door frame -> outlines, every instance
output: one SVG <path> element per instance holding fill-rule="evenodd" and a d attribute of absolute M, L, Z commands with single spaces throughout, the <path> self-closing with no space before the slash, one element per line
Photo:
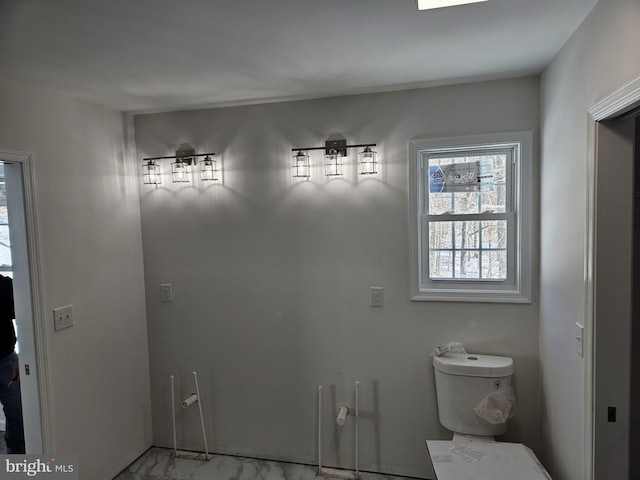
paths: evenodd
<path fill-rule="evenodd" d="M 594 104 L 588 109 L 587 186 L 587 198 L 585 244 L 585 263 L 584 267 L 585 283 L 585 330 L 584 335 L 585 363 L 585 396 L 586 400 L 585 411 L 585 471 L 587 479 L 594 480 L 595 458 L 595 401 L 596 397 L 595 360 L 595 330 L 596 326 L 595 311 L 596 293 L 595 288 L 596 240 L 596 198 L 597 190 L 598 144 L 597 131 L 599 122 L 612 119 L 626 113 L 640 105 L 640 76 Z"/>
<path fill-rule="evenodd" d="M 36 453 L 51 454 L 55 453 L 53 429 L 51 393 L 49 376 L 44 306 L 37 216 L 34 167 L 32 154 L 27 152 L 0 148 L 0 161 L 11 164 L 20 164 L 21 168 L 22 186 L 21 184 L 24 213 L 24 226 L 28 264 L 29 284 L 31 297 L 30 302 L 33 326 L 33 339 L 35 354 L 40 419 L 39 432 L 33 432 L 33 445 L 27 445 L 28 453 Z M 33 449 L 40 450 L 42 452 L 29 451 Z"/>

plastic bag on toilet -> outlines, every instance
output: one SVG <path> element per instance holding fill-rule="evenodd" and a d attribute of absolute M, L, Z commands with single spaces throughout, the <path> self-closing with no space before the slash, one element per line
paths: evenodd
<path fill-rule="evenodd" d="M 512 386 L 510 388 L 491 393 L 484 398 L 473 410 L 476 415 L 491 424 L 501 424 L 505 423 L 515 415 L 515 396 Z"/>

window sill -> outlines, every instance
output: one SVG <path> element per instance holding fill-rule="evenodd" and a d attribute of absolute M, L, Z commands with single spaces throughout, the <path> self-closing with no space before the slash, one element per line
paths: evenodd
<path fill-rule="evenodd" d="M 432 290 L 423 290 L 411 296 L 411 301 L 428 301 L 451 302 L 465 302 L 488 303 L 506 303 L 531 304 L 531 298 L 519 291 L 515 290 L 498 291 L 492 290 L 476 291 L 462 290 L 458 289 L 454 290 L 447 290 L 436 289 Z"/>

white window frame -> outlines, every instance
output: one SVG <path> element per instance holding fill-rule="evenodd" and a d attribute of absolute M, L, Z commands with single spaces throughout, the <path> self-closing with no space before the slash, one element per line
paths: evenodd
<path fill-rule="evenodd" d="M 420 301 L 444 301 L 510 303 L 531 303 L 532 263 L 532 190 L 533 136 L 531 131 L 522 131 L 446 138 L 419 137 L 409 142 L 409 184 L 411 300 Z M 504 147 L 514 145 L 514 156 L 511 168 L 511 193 L 512 211 L 504 214 L 494 214 L 490 219 L 509 219 L 509 224 L 507 252 L 509 271 L 506 280 L 433 279 L 424 277 L 423 272 L 428 271 L 428 221 L 438 221 L 463 220 L 462 215 L 428 215 L 424 194 L 428 191 L 428 177 L 424 170 L 427 157 L 435 152 L 439 153 L 449 151 L 454 155 L 466 150 L 481 150 Z M 471 220 L 482 219 L 480 215 L 464 215 L 464 220 Z"/>

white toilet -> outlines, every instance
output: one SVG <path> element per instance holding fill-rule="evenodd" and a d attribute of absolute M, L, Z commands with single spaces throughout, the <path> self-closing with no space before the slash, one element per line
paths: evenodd
<path fill-rule="evenodd" d="M 511 378 L 514 372 L 513 360 L 508 357 L 462 353 L 448 353 L 433 358 L 439 419 L 442 425 L 453 432 L 453 439 L 449 441 L 426 441 L 429 458 L 437 480 L 538 480 L 551 478 L 530 449 L 521 444 L 501 442 L 496 442 L 493 436 L 506 433 L 509 417 L 513 415 L 513 403 L 515 399 L 511 385 Z"/>

